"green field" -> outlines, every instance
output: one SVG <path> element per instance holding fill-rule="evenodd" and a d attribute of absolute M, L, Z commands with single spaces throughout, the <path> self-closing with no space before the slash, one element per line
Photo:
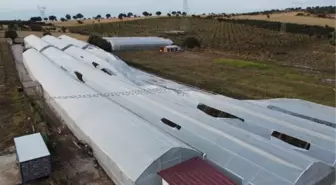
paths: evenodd
<path fill-rule="evenodd" d="M 318 38 L 300 34 L 283 33 L 236 23 L 220 22 L 212 19 L 182 18 L 158 18 L 124 22 L 81 26 L 70 28 L 74 32 L 81 31 L 98 34 L 104 36 L 159 36 L 168 37 L 178 44 L 182 44 L 187 37 L 197 37 L 201 43 L 201 48 L 183 53 L 169 54 L 161 54 L 157 51 L 145 51 L 117 53 L 131 65 L 162 76 L 236 98 L 252 99 L 282 97 L 299 98 L 328 105 L 335 106 L 335 47 L 330 45 L 327 38 Z M 178 30 L 183 26 L 188 26 L 188 32 L 180 35 L 167 35 L 165 31 Z"/>

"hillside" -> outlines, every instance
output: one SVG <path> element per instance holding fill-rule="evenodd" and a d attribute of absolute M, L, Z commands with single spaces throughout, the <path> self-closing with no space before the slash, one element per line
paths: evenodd
<path fill-rule="evenodd" d="M 315 16 L 297 16 L 298 13 L 303 13 L 301 12 L 286 12 L 284 13 L 277 13 L 269 14 L 271 18 L 267 18 L 267 15 L 261 15 L 263 14 L 257 15 L 242 15 L 234 16 L 231 18 L 238 19 L 246 19 L 261 20 L 276 21 L 288 23 L 293 23 L 310 25 L 314 25 L 323 26 L 327 25 L 335 28 L 335 19 L 329 18 L 322 18 Z"/>
<path fill-rule="evenodd" d="M 227 22 L 219 22 L 215 20 L 191 18 L 186 19 L 178 18 L 162 18 L 158 19 L 148 19 L 125 22 L 91 25 L 74 27 L 70 29 L 72 32 L 96 33 L 105 36 L 150 36 L 154 35 L 167 37 L 172 39 L 176 43 L 181 45 L 187 37 L 195 37 L 199 39 L 203 49 L 209 49 L 249 59 L 268 61 L 278 61 L 285 64 L 306 67 L 333 72 L 335 71 L 334 62 L 333 47 L 328 45 L 327 39 L 321 39 L 301 34 L 280 33 L 279 31 L 274 31 L 266 29 L 258 28 L 242 24 L 238 24 Z M 182 24 L 189 25 L 190 33 L 179 35 L 168 35 L 163 32 L 173 30 L 179 30 Z"/>
<path fill-rule="evenodd" d="M 104 36 L 163 36 L 172 39 L 175 43 L 182 45 L 184 40 L 189 37 L 197 37 L 201 43 L 201 48 L 192 50 L 182 53 L 163 54 L 156 51 L 145 51 L 116 53 L 122 58 L 135 67 L 175 80 L 229 96 L 238 98 L 251 99 L 282 97 L 299 98 L 333 106 L 335 105 L 335 90 L 334 80 L 335 66 L 334 55 L 335 47 L 330 45 L 327 38 L 319 38 L 302 34 L 294 34 L 265 29 L 229 22 L 221 22 L 212 19 L 190 18 L 186 19 L 178 18 L 162 18 L 158 19 L 148 19 L 133 21 L 72 27 L 71 32 L 88 33 L 95 33 Z M 167 35 L 164 31 L 179 30 L 181 26 L 189 25 L 189 32 L 178 35 Z"/>

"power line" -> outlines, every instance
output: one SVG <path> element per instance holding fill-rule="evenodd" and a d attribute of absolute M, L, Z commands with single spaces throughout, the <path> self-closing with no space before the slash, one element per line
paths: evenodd
<path fill-rule="evenodd" d="M 44 6 L 39 6 L 38 4 L 38 9 L 40 13 L 41 18 L 44 19 L 45 17 L 46 7 Z"/>

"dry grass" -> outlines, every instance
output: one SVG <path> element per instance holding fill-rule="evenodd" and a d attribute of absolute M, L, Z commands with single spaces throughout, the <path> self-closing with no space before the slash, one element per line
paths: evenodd
<path fill-rule="evenodd" d="M 87 20 L 82 20 L 83 24 L 80 24 L 76 21 L 78 20 L 71 20 L 63 22 L 61 21 L 51 22 L 53 21 L 49 21 L 46 23 L 51 23 L 55 25 L 56 26 L 61 26 L 68 27 L 82 25 L 98 24 L 103 23 L 121 22 L 126 21 L 130 21 L 142 19 L 149 18 L 147 17 L 138 17 L 136 18 L 125 18 L 121 20 L 117 18 L 103 19 L 99 20 L 101 21 L 99 23 L 98 21 L 93 19 Z M 153 18 L 155 17 L 154 15 Z"/>
<path fill-rule="evenodd" d="M 87 41 L 88 37 L 88 36 L 78 34 L 70 33 L 55 32 L 51 32 L 52 35 L 57 37 L 61 35 L 64 35 L 65 34 L 69 36 L 80 40 Z M 39 37 L 42 37 L 44 32 L 30 31 L 19 31 L 17 32 L 19 37 L 22 38 L 23 38 L 30 35 L 35 35 Z"/>
<path fill-rule="evenodd" d="M 266 15 L 242 15 L 233 17 L 233 18 L 240 19 L 251 19 L 260 20 L 275 21 L 293 23 L 303 24 L 312 25 L 316 25 L 323 26 L 327 25 L 331 27 L 335 27 L 335 19 L 321 18 L 310 16 L 296 16 L 297 13 L 301 13 L 299 12 L 289 12 L 285 13 L 280 13 L 270 14 L 270 19 L 268 19 Z"/>

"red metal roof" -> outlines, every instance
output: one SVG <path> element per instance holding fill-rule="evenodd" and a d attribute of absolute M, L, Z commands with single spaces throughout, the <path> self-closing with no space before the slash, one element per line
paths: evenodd
<path fill-rule="evenodd" d="M 237 185 L 212 166 L 200 158 L 196 157 L 174 166 L 170 168 L 164 170 L 158 173 L 169 185 Z"/>

